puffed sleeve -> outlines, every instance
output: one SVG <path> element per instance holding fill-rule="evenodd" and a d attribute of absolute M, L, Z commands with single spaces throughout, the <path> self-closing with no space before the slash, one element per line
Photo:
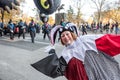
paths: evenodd
<path fill-rule="evenodd" d="M 109 34 L 105 35 L 95 40 L 96 46 L 98 50 L 102 51 L 111 56 L 116 56 L 114 55 L 120 54 L 120 35 L 114 35 Z"/>
<path fill-rule="evenodd" d="M 48 56 L 39 61 L 36 62 L 30 65 L 33 67 L 37 70 L 46 75 L 50 77 L 55 78 L 61 76 L 63 76 L 67 65 L 66 62 L 63 57 L 58 58 L 56 54 L 52 54 Z"/>

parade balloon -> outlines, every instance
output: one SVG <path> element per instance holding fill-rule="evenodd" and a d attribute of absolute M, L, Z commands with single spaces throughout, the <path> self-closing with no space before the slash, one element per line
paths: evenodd
<path fill-rule="evenodd" d="M 34 0 L 34 2 L 37 7 L 40 11 L 40 13 L 43 13 L 47 15 L 51 14 L 56 11 L 59 6 L 60 6 L 61 0 Z"/>
<path fill-rule="evenodd" d="M 3 10 L 8 11 L 6 12 L 10 13 L 10 10 L 13 9 L 17 9 L 17 5 L 18 7 L 20 5 L 18 1 L 16 0 L 0 0 L 0 8 Z"/>

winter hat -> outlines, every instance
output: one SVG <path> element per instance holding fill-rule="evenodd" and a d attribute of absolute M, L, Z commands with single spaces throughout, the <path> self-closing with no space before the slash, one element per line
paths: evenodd
<path fill-rule="evenodd" d="M 50 35 L 51 41 L 51 42 L 54 46 L 55 42 L 55 41 L 58 31 L 59 33 L 59 38 L 64 31 L 69 31 L 75 33 L 78 37 L 79 35 L 79 33 L 77 28 L 76 25 L 70 22 L 67 23 L 66 23 L 65 27 L 64 27 L 60 25 L 55 26 L 51 31 Z"/>
<path fill-rule="evenodd" d="M 40 14 L 40 18 L 43 23 L 44 23 L 48 22 L 49 18 L 49 16 L 44 14 Z"/>

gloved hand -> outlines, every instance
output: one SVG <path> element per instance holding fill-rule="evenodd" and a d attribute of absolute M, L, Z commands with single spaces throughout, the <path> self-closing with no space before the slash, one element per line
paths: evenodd
<path fill-rule="evenodd" d="M 46 47 L 45 48 L 45 52 L 49 53 L 50 54 L 56 53 L 55 52 L 55 46 L 51 45 L 50 45 Z"/>
<path fill-rule="evenodd" d="M 52 54 L 56 53 L 55 50 L 56 49 L 52 49 L 47 53 Z"/>

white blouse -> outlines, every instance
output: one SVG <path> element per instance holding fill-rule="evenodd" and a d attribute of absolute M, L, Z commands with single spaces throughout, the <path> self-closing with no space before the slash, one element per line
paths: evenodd
<path fill-rule="evenodd" d="M 64 48 L 62 52 L 61 57 L 62 55 L 65 60 L 66 60 L 67 64 L 70 60 L 70 59 L 74 57 L 84 62 L 85 54 L 86 50 L 93 50 L 97 52 L 96 43 L 95 45 L 95 40 L 100 37 L 104 35 L 83 35 L 85 36 L 80 36 L 75 40 L 77 41 L 75 41 L 70 45 Z"/>

